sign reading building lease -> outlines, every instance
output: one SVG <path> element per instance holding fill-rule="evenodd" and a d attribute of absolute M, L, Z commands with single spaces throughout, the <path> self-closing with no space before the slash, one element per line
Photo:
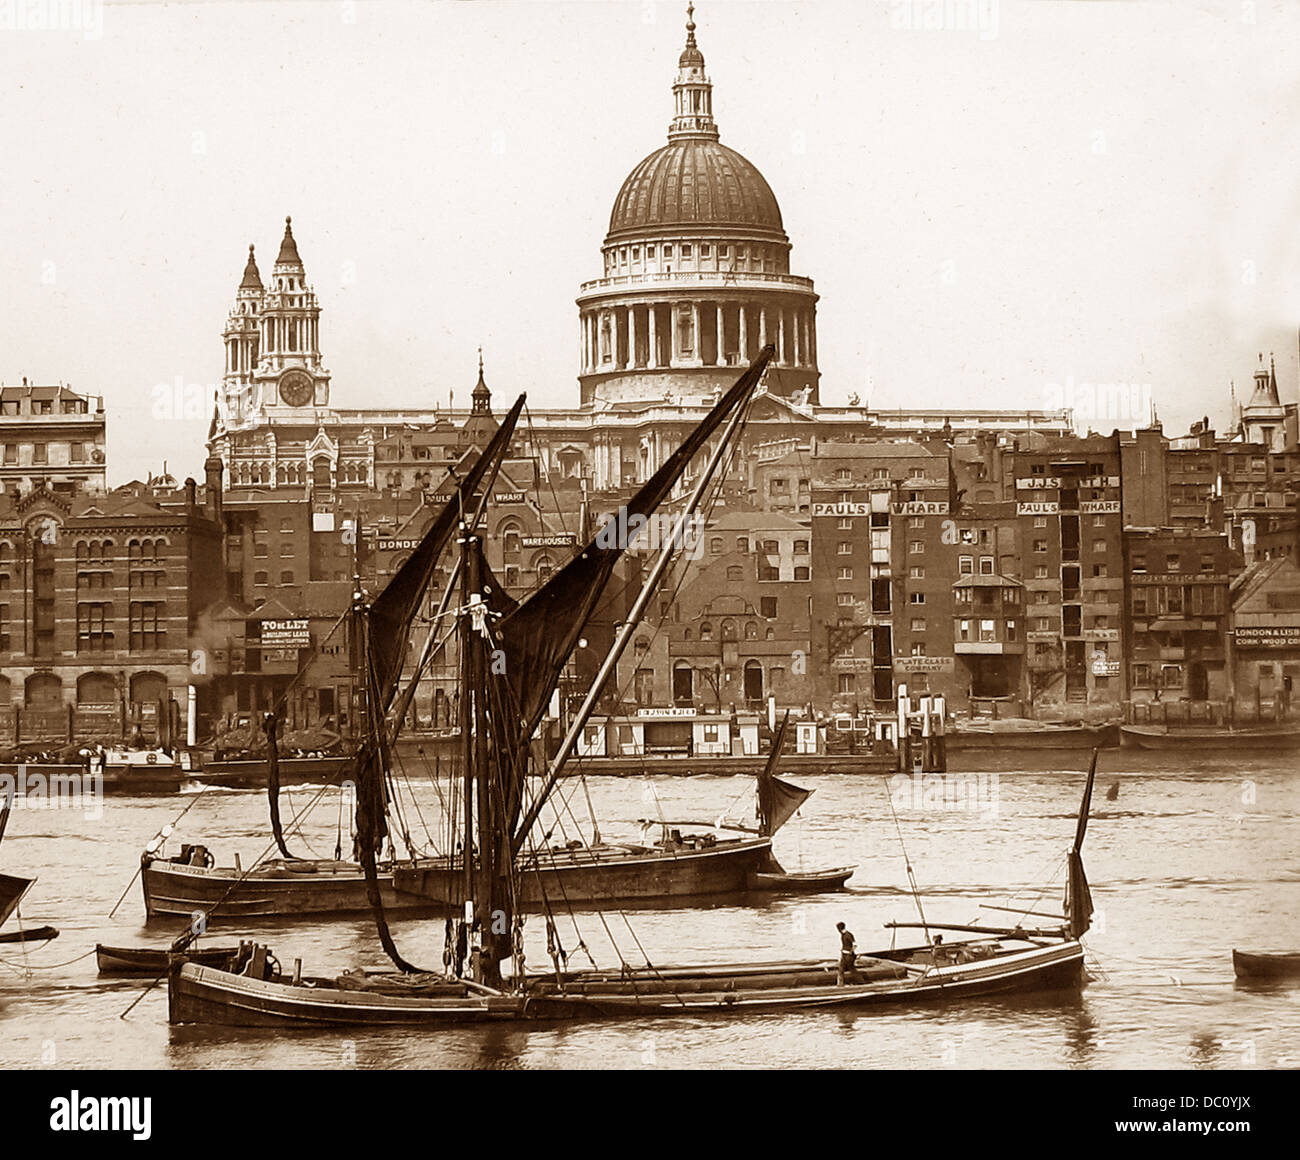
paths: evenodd
<path fill-rule="evenodd" d="M 950 673 L 954 671 L 954 656 L 908 656 L 906 657 L 896 657 L 894 661 L 894 668 L 896 673 Z"/>
<path fill-rule="evenodd" d="M 906 501 L 890 503 L 891 511 L 894 515 L 947 515 L 949 511 L 949 504 L 945 501 Z"/>
<path fill-rule="evenodd" d="M 838 502 L 836 503 L 813 503 L 813 516 L 840 516 L 871 515 L 871 505 L 867 502 Z"/>
<path fill-rule="evenodd" d="M 263 648 L 271 647 L 292 649 L 310 647 L 310 631 L 308 619 L 294 619 L 290 620 L 265 620 L 261 622 L 260 638 Z"/>
<path fill-rule="evenodd" d="M 1120 510 L 1120 500 L 1095 501 L 1081 501 L 1079 505 L 1080 512 L 1084 514 L 1118 514 Z"/>
<path fill-rule="evenodd" d="M 523 536 L 521 540 L 522 548 L 569 547 L 575 544 L 575 536 L 571 533 L 537 536 Z"/>
<path fill-rule="evenodd" d="M 1059 513 L 1059 503 L 1054 501 L 1023 501 L 1017 503 L 1017 515 L 1053 515 Z"/>
<path fill-rule="evenodd" d="M 1300 625 L 1281 625 L 1279 626 L 1238 626 L 1235 630 L 1235 641 L 1238 648 L 1300 648 Z"/>

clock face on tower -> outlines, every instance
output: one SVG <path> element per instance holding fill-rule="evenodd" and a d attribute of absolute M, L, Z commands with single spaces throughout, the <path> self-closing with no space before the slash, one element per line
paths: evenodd
<path fill-rule="evenodd" d="M 314 397 L 314 382 L 311 376 L 303 370 L 294 368 L 286 371 L 279 379 L 279 396 L 287 406 L 298 407 L 309 405 Z"/>

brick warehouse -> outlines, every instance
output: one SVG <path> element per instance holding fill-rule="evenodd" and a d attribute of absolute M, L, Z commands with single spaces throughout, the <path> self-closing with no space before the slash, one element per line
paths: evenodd
<path fill-rule="evenodd" d="M 202 684 L 204 661 L 194 662 L 190 636 L 200 611 L 222 593 L 221 528 L 211 507 L 200 506 L 196 485 L 187 480 L 181 502 L 171 509 L 129 491 L 106 496 L 64 495 L 42 487 L 20 496 L 0 495 L 0 733 L 8 740 L 103 733 L 120 736 L 134 723 L 154 734 L 159 702 L 174 700 L 183 714 L 188 684 Z"/>

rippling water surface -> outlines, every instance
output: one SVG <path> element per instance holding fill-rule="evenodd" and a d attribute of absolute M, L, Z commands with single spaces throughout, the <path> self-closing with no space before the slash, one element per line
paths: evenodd
<path fill-rule="evenodd" d="M 145 994 L 126 1020 L 118 1018 L 145 988 L 137 982 L 99 980 L 92 951 L 96 942 L 165 946 L 172 928 L 144 922 L 139 883 L 133 883 L 114 919 L 107 915 L 136 872 L 140 849 L 191 802 L 171 841 L 203 841 L 227 864 L 236 849 L 247 867 L 267 846 L 266 804 L 260 792 L 215 790 L 166 798 L 108 798 L 98 819 L 76 810 L 16 810 L 0 852 L 0 871 L 40 877 L 22 908 L 24 925 L 56 925 L 62 937 L 42 946 L 0 945 L 0 1065 L 15 1067 L 146 1068 L 518 1067 L 1265 1068 L 1300 1066 L 1300 986 L 1234 983 L 1231 948 L 1300 950 L 1300 770 L 1286 757 L 1199 764 L 1113 750 L 1103 755 L 1084 855 L 1098 912 L 1087 943 L 1093 977 L 1080 996 L 1051 995 L 905 1010 L 418 1031 L 249 1031 L 168 1026 L 164 983 Z M 940 783 L 894 789 L 897 828 L 883 777 L 803 777 L 816 792 L 775 843 L 787 869 L 856 864 L 847 893 L 706 908 L 576 915 L 578 930 L 599 964 L 680 962 L 836 954 L 836 921 L 847 921 L 863 951 L 890 945 L 885 921 L 916 919 L 902 851 L 909 857 L 931 921 L 998 921 L 980 902 L 1058 911 L 1083 776 L 1078 770 L 1008 769 L 945 796 Z M 652 780 L 591 778 L 590 792 L 606 838 L 636 837 L 635 820 L 661 809 L 668 818 L 740 817 L 753 792 L 747 778 L 701 776 Z M 223 925 L 210 938 L 225 943 L 254 934 L 313 975 L 384 963 L 370 921 L 357 920 Z M 404 919 L 393 924 L 398 945 L 415 962 L 441 963 L 442 923 Z M 331 790 L 292 843 L 329 857 L 337 837 L 338 803 Z M 413 790 L 426 820 L 437 817 L 438 799 L 428 781 Z M 530 963 L 545 961 L 539 922 L 530 923 Z M 286 795 L 287 818 L 317 791 L 299 786 Z"/>

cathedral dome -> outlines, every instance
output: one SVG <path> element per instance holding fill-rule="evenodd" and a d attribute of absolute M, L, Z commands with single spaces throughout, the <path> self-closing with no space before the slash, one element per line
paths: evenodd
<path fill-rule="evenodd" d="M 681 227 L 732 227 L 751 235 L 770 236 L 781 242 L 786 241 L 779 205 L 769 185 L 757 168 L 739 153 L 704 135 L 675 139 L 640 162 L 624 182 L 612 207 L 607 242 L 629 237 L 675 231 Z"/>

